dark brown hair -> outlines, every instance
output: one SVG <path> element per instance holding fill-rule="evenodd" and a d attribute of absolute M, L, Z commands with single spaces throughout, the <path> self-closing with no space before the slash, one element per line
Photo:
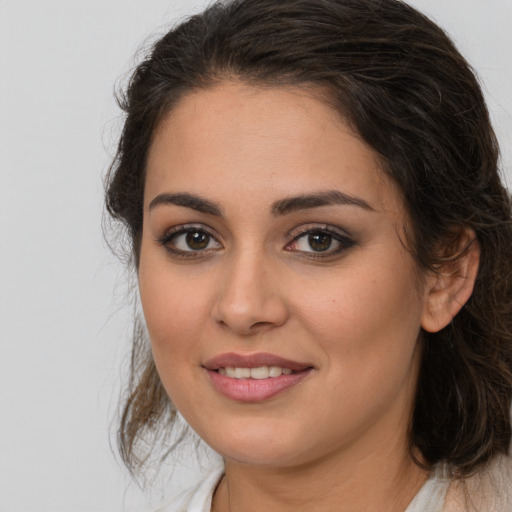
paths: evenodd
<path fill-rule="evenodd" d="M 111 216 L 125 224 L 134 263 L 137 267 L 142 226 L 145 165 L 155 126 L 188 93 L 234 79 L 256 86 L 312 86 L 324 92 L 321 98 L 340 114 L 380 156 L 383 170 L 401 189 L 410 219 L 409 247 L 421 268 L 436 271 L 447 261 L 459 256 L 445 252 L 464 230 L 473 230 L 481 252 L 480 267 L 473 295 L 448 327 L 437 333 L 423 333 L 423 355 L 411 427 L 411 445 L 417 448 L 428 465 L 443 460 L 452 463 L 461 477 L 470 474 L 496 454 L 507 452 L 511 434 L 509 411 L 512 392 L 512 237 L 510 200 L 498 174 L 498 148 L 482 93 L 474 73 L 441 28 L 400 0 L 237 0 L 217 3 L 171 30 L 154 45 L 146 59 L 137 67 L 119 104 L 127 114 L 116 157 L 107 178 L 106 207 Z M 140 326 L 135 326 L 130 383 L 119 428 L 119 445 L 123 459 L 132 470 L 143 464 L 152 446 L 169 433 L 175 412 L 160 382 Z"/>

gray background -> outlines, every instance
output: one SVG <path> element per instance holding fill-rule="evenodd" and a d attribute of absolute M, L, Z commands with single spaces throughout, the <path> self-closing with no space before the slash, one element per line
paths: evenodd
<path fill-rule="evenodd" d="M 144 495 L 115 459 L 108 442 L 115 418 L 120 379 L 127 362 L 130 309 L 123 306 L 125 290 L 123 269 L 101 241 L 102 177 L 107 168 L 120 127 L 119 113 L 112 96 L 114 84 L 132 67 L 138 46 L 151 35 L 161 33 L 168 23 L 198 9 L 205 1 L 165 0 L 0 0 L 0 170 L 1 174 L 0 257 L 1 266 L 0 313 L 0 511 L 93 511 L 150 510 L 160 498 L 166 472 L 158 478 L 155 492 Z M 512 97 L 509 91 L 512 82 L 511 47 L 512 0 L 416 0 L 412 2 L 446 28 L 481 76 L 503 151 L 503 166 L 512 184 Z M 164 492 L 170 495 L 199 473 L 193 461 L 183 460 L 178 470 L 179 480 Z"/>

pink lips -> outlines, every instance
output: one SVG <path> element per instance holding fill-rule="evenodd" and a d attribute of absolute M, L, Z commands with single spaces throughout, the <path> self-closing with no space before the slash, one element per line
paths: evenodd
<path fill-rule="evenodd" d="M 220 393 L 230 399 L 243 402 L 259 402 L 270 398 L 292 387 L 304 379 L 312 369 L 312 365 L 289 360 L 272 354 L 262 353 L 247 355 L 232 353 L 226 353 L 215 357 L 209 360 L 203 365 L 208 374 L 215 389 Z M 217 372 L 219 368 L 233 367 L 246 368 L 256 368 L 263 366 L 277 366 L 291 369 L 294 373 L 259 380 L 250 378 L 238 379 L 228 377 Z"/>

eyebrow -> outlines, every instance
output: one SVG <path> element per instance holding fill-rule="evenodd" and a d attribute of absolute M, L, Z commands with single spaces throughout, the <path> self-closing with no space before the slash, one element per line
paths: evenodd
<path fill-rule="evenodd" d="M 271 211 L 274 216 L 281 216 L 295 211 L 331 205 L 349 205 L 359 207 L 369 211 L 375 211 L 364 199 L 358 197 L 352 196 L 337 190 L 329 190 L 311 194 L 306 194 L 287 198 L 274 202 L 272 206 Z"/>
<path fill-rule="evenodd" d="M 272 203 L 271 210 L 272 215 L 277 216 L 285 215 L 296 211 L 331 205 L 345 205 L 356 206 L 369 211 L 375 211 L 364 199 L 354 196 L 349 195 L 337 190 L 329 190 L 310 194 L 305 194 L 282 199 Z M 194 194 L 184 193 L 163 193 L 155 197 L 149 204 L 149 210 L 161 205 L 166 205 L 171 204 L 190 208 L 203 213 L 215 216 L 222 217 L 223 213 L 222 209 L 218 204 Z"/>
<path fill-rule="evenodd" d="M 222 216 L 222 209 L 215 203 L 196 195 L 185 193 L 177 193 L 173 194 L 169 193 L 165 193 L 157 196 L 149 203 L 149 210 L 150 210 L 160 205 L 165 205 L 172 204 L 189 208 L 199 211 L 199 212 L 215 216 Z"/>

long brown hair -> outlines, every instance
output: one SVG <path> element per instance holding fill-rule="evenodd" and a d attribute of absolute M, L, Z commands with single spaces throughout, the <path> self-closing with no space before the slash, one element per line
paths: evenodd
<path fill-rule="evenodd" d="M 423 333 L 423 355 L 410 432 L 412 446 L 418 448 L 428 465 L 444 460 L 453 464 L 460 476 L 468 475 L 498 453 L 507 452 L 511 434 L 509 409 L 512 393 L 512 233 L 510 200 L 498 173 L 498 147 L 478 80 L 446 34 L 425 16 L 398 0 L 236 0 L 217 3 L 172 29 L 155 44 L 145 60 L 135 69 L 119 105 L 127 113 L 116 157 L 107 176 L 106 210 L 123 224 L 129 236 L 133 265 L 137 268 L 142 227 L 145 164 L 155 127 L 187 93 L 235 78 L 248 84 L 266 86 L 315 86 L 324 92 L 322 99 L 349 121 L 362 138 L 380 154 L 383 169 L 402 191 L 410 220 L 409 246 L 421 268 L 436 271 L 446 260 L 446 251 L 438 251 L 464 229 L 473 229 L 481 251 L 480 269 L 472 297 L 448 327 L 437 333 Z M 141 327 L 137 324 L 134 330 L 131 374 L 119 430 L 119 447 L 126 464 L 133 470 L 143 464 L 151 450 L 168 434 L 176 414 L 160 382 Z"/>

